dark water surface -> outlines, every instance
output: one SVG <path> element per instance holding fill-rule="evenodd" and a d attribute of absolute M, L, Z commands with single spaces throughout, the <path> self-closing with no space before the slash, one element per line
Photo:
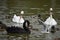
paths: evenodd
<path fill-rule="evenodd" d="M 0 31 L 0 40 L 54 40 L 56 38 L 60 38 L 60 31 L 58 31 L 54 33 L 41 33 L 41 32 L 43 29 L 43 25 L 39 25 L 38 20 L 37 22 L 37 17 L 33 18 L 34 16 L 29 17 L 31 16 L 26 16 L 25 19 L 28 19 L 31 23 L 31 24 L 35 30 L 31 30 L 31 34 L 29 35 L 25 35 L 25 34 L 17 36 L 16 35 L 15 33 L 13 37 L 12 33 L 11 35 L 4 34 L 7 32 L 3 31 L 4 32 Z M 0 17 L 0 21 L 1 21 L 8 26 L 12 26 L 13 25 L 22 27 L 22 25 L 20 24 L 14 23 L 10 20 L 12 20 L 12 18 L 8 19 L 8 17 L 7 19 L 5 13 L 4 15 L 0 14 L 1 16 Z M 59 27 L 60 28 L 58 24 L 57 27 Z"/>
<path fill-rule="evenodd" d="M 13 14 L 18 14 L 19 16 L 21 10 L 24 10 L 25 11 L 25 14 L 31 13 L 32 15 L 33 13 L 37 14 L 37 13 L 40 13 L 44 15 L 47 12 L 48 14 L 49 8 L 52 7 L 52 5 L 53 5 L 53 7 L 55 7 L 56 8 L 55 11 L 57 11 L 58 14 L 57 18 L 59 18 L 60 19 L 60 15 L 59 14 L 60 13 L 60 1 L 59 0 L 56 0 L 56 1 L 54 0 L 53 1 L 55 1 L 53 4 L 51 3 L 52 2 L 51 0 L 30 0 L 28 1 L 28 0 L 25 1 L 24 0 L 9 0 L 7 1 L 7 0 L 0 0 L 0 21 L 2 21 L 3 23 L 6 24 L 7 26 L 12 26 L 13 25 L 14 26 L 15 25 L 16 26 L 22 27 L 22 25 L 21 24 L 19 24 L 12 22 L 12 17 L 13 17 Z M 33 18 L 33 16 L 35 16 L 34 14 L 33 16 L 26 16 L 25 19 L 28 19 L 31 22 L 31 24 L 35 30 L 31 30 L 31 34 L 30 35 L 26 35 L 27 34 L 19 35 L 19 36 L 16 36 L 17 34 L 15 34 L 13 35 L 12 33 L 11 35 L 6 34 L 6 31 L 0 31 L 0 40 L 54 40 L 55 38 L 60 38 L 60 31 L 57 31 L 55 33 L 41 33 L 42 30 L 43 30 L 43 25 L 39 25 L 38 21 L 37 21 L 37 17 Z M 57 25 L 56 27 L 60 28 L 60 25 Z M 56 18 L 56 15 L 54 14 Z M 45 13 L 43 13 L 44 11 Z M 10 12 L 12 12 L 10 13 Z M 9 14 L 10 14 L 10 15 Z"/>

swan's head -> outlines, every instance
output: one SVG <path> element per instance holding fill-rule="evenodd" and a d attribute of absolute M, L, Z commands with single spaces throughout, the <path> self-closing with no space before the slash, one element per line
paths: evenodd
<path fill-rule="evenodd" d="M 24 14 L 24 11 L 21 11 L 21 14 Z"/>
<path fill-rule="evenodd" d="M 50 11 L 54 10 L 52 9 L 54 8 L 50 8 Z"/>

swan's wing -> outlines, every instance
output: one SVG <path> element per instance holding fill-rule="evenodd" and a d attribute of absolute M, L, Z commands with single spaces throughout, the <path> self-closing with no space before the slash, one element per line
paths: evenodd
<path fill-rule="evenodd" d="M 44 23 L 47 25 L 57 25 L 57 23 L 54 18 L 52 18 L 48 17 Z"/>

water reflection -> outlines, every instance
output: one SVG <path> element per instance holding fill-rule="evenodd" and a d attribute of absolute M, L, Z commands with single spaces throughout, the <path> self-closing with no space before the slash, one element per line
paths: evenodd
<path fill-rule="evenodd" d="M 8 36 L 8 40 L 29 40 L 29 35 L 25 34 L 21 35 L 20 35 Z"/>
<path fill-rule="evenodd" d="M 0 35 L 0 40 L 29 40 L 29 35 L 24 35 L 26 34 L 21 35 L 17 36 L 19 35 L 16 36 L 16 34 L 12 35 Z"/>

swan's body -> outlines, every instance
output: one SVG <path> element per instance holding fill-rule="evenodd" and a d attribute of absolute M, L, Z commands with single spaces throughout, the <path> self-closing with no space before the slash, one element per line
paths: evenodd
<path fill-rule="evenodd" d="M 22 17 L 18 16 L 16 16 L 16 13 L 12 19 L 13 22 L 20 23 L 24 23 L 24 19 Z"/>
<path fill-rule="evenodd" d="M 53 30 L 54 28 L 57 24 L 57 23 L 53 17 L 52 16 L 52 12 L 50 12 L 50 16 L 47 18 L 45 22 L 44 22 L 41 20 L 38 21 L 41 22 L 43 24 L 44 28 L 43 34 L 44 33 L 50 33 L 51 29 L 50 31 L 51 27 Z M 52 10 L 52 9 L 53 8 L 49 9 Z M 54 27 L 53 28 L 53 26 L 54 26 Z"/>
<path fill-rule="evenodd" d="M 52 18 L 52 13 L 50 13 L 50 17 L 48 17 L 44 23 L 45 26 L 46 24 L 46 27 L 45 32 L 46 30 L 49 34 L 51 28 L 54 26 L 54 28 L 57 24 L 57 23 L 53 17 Z"/>
<path fill-rule="evenodd" d="M 53 17 L 48 17 L 44 23 L 47 25 L 52 25 L 50 26 L 57 25 L 57 23 Z"/>
<path fill-rule="evenodd" d="M 23 28 L 13 26 L 5 28 L 7 29 L 5 30 L 9 33 L 16 33 L 20 34 L 25 33 L 29 33 L 30 34 L 29 26 L 30 22 L 27 20 L 25 20 L 23 24 Z M 27 26 L 26 24 L 27 22 Z"/>

